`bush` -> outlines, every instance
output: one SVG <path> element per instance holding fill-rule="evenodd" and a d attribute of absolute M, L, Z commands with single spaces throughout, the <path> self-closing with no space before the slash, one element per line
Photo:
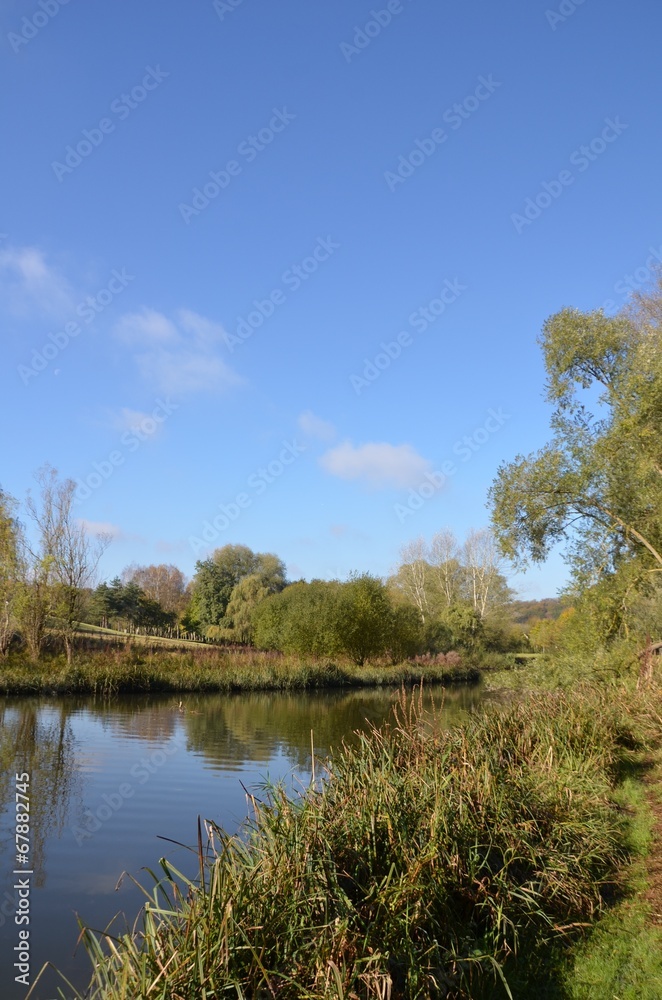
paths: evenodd
<path fill-rule="evenodd" d="M 415 609 L 406 605 L 394 607 L 387 589 L 380 580 L 366 574 L 350 579 L 347 583 L 317 581 L 293 584 L 280 593 L 266 599 L 256 608 L 253 620 L 256 645 L 302 656 L 346 656 L 359 666 L 390 653 L 392 662 L 397 662 L 417 652 L 423 644 L 422 625 Z"/>

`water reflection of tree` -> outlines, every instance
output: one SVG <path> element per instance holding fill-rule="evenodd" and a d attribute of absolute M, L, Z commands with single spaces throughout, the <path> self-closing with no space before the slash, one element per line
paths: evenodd
<path fill-rule="evenodd" d="M 353 742 L 357 730 L 365 731 L 371 723 L 378 726 L 390 715 L 392 705 L 398 699 L 398 691 L 364 689 L 350 692 L 300 693 L 245 693 L 234 695 L 214 695 L 189 697 L 184 703 L 183 718 L 190 748 L 199 752 L 210 762 L 224 768 L 239 766 L 245 761 L 267 762 L 279 749 L 299 768 L 309 768 L 312 729 L 316 755 L 323 756 L 344 739 L 347 743 Z M 444 692 L 445 713 L 449 723 L 476 700 L 476 694 L 468 690 Z M 436 700 L 441 703 L 442 694 L 437 691 Z M 433 697 L 427 694 L 425 700 L 430 704 Z"/>
<path fill-rule="evenodd" d="M 27 772 L 30 776 L 30 859 L 37 886 L 45 883 L 45 840 L 51 834 L 61 835 L 64 828 L 70 800 L 74 790 L 76 775 L 74 752 L 74 741 L 66 705 L 62 702 L 47 707 L 35 700 L 27 700 L 15 705 L 4 703 L 0 706 L 0 759 L 2 763 L 2 774 L 0 780 L 0 810 L 8 809 L 12 819 L 14 814 L 15 773 Z M 8 832 L 13 844 L 13 824 Z"/>
<path fill-rule="evenodd" d="M 180 716 L 178 707 L 182 695 L 122 695 L 119 699 L 109 702 L 102 700 L 87 700 L 81 703 L 86 712 L 98 719 L 101 728 L 121 737 L 127 736 L 133 738 L 144 740 L 148 743 L 167 743 L 176 732 Z"/>
<path fill-rule="evenodd" d="M 398 692 L 372 689 L 349 692 L 240 692 L 235 694 L 217 693 L 122 698 L 109 706 L 103 702 L 86 704 L 86 709 L 98 717 L 102 727 L 118 735 L 138 738 L 150 742 L 167 742 L 182 726 L 190 749 L 199 752 L 209 762 L 224 769 L 239 769 L 248 761 L 266 764 L 280 749 L 296 766 L 307 767 L 310 761 L 310 732 L 313 728 L 316 753 L 325 753 L 332 744 L 338 744 L 345 733 L 350 741 L 353 730 L 366 727 L 366 718 L 378 725 L 386 716 Z"/>

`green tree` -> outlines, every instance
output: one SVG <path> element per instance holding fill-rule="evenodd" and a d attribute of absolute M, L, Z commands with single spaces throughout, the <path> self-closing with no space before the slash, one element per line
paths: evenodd
<path fill-rule="evenodd" d="M 392 608 L 392 631 L 388 646 L 388 650 L 393 663 L 399 663 L 421 652 L 425 644 L 425 631 L 417 609 L 410 605 L 402 604 Z"/>
<path fill-rule="evenodd" d="M 145 608 L 149 600 L 139 585 L 133 581 L 124 584 L 120 577 L 115 577 L 111 582 L 105 595 L 106 606 L 115 628 L 124 628 L 130 631 L 136 629 L 142 622 Z M 153 602 L 155 607 L 160 607 L 157 602 Z"/>
<path fill-rule="evenodd" d="M 89 606 L 91 621 L 106 627 L 112 622 L 115 626 L 123 625 L 135 630 L 140 629 L 155 632 L 173 628 L 177 621 L 176 612 L 165 609 L 160 602 L 150 597 L 132 578 L 124 585 L 118 576 L 109 585 L 105 583 L 100 584 L 90 597 Z"/>
<path fill-rule="evenodd" d="M 219 632 L 218 637 L 242 644 L 249 644 L 253 641 L 254 631 L 253 618 L 258 605 L 275 592 L 267 585 L 263 576 L 259 573 L 255 573 L 241 579 L 233 589 L 226 611 L 227 627 Z"/>
<path fill-rule="evenodd" d="M 467 602 L 454 604 L 445 610 L 440 622 L 447 628 L 450 638 L 450 649 L 464 648 L 470 651 L 475 651 L 480 647 L 484 631 L 484 621 L 477 609 Z"/>
<path fill-rule="evenodd" d="M 204 630 L 214 625 L 227 629 L 226 612 L 234 589 L 241 580 L 254 574 L 261 576 L 267 589 L 274 593 L 285 585 L 285 566 L 274 554 L 255 553 L 245 545 L 227 545 L 215 551 L 211 557 L 196 564 L 196 572 L 193 583 L 192 612 Z"/>
<path fill-rule="evenodd" d="M 261 648 L 278 650 L 303 656 L 311 655 L 316 656 L 334 655 L 339 652 L 336 611 L 341 585 L 336 581 L 323 581 L 315 580 L 309 583 L 300 582 L 289 585 L 283 591 L 264 600 L 257 607 L 253 615 L 255 643 Z"/>
<path fill-rule="evenodd" d="M 120 578 L 117 576 L 111 580 L 106 597 L 107 601 L 107 607 L 109 620 L 113 622 L 116 629 L 120 624 L 120 620 L 124 620 L 125 616 L 125 587 Z"/>
<path fill-rule="evenodd" d="M 158 601 L 149 597 L 142 591 L 139 597 L 135 625 L 139 628 L 154 634 L 172 628 L 176 623 L 177 617 L 174 611 L 166 611 Z"/>
<path fill-rule="evenodd" d="M 293 592 L 302 587 L 301 583 L 296 583 L 289 586 L 282 592 L 266 599 L 257 606 L 252 616 L 253 636 L 253 642 L 259 649 L 285 651 L 284 640 L 284 632 L 285 624 L 288 614 L 288 605 Z"/>
<path fill-rule="evenodd" d="M 368 574 L 362 574 L 353 578 L 342 586 L 334 618 L 334 628 L 337 648 L 359 665 L 363 665 L 366 660 L 383 655 L 392 647 L 395 636 L 395 619 L 394 610 L 386 588 L 382 581 Z"/>
<path fill-rule="evenodd" d="M 539 619 L 531 624 L 529 633 L 531 646 L 535 651 L 547 654 L 558 652 L 563 637 L 573 633 L 578 634 L 577 610 L 573 608 L 567 608 L 556 618 Z"/>
<path fill-rule="evenodd" d="M 267 589 L 270 594 L 280 592 L 286 585 L 286 569 L 284 564 L 280 558 L 273 554 L 269 553 L 257 554 L 254 575 L 259 576 L 263 586 Z"/>
<path fill-rule="evenodd" d="M 662 339 L 661 324 L 662 284 L 639 298 L 633 307 L 616 317 L 608 317 L 601 311 L 586 313 L 566 308 L 545 323 L 541 340 L 547 377 L 547 399 L 555 407 L 552 417 L 553 440 L 538 452 L 503 465 L 489 493 L 493 524 L 503 551 L 523 566 L 528 560 L 543 561 L 556 543 L 564 541 L 579 585 L 588 586 L 636 555 L 647 571 L 662 571 Z"/>
<path fill-rule="evenodd" d="M 110 620 L 113 614 L 113 595 L 111 589 L 107 583 L 102 582 L 94 591 L 88 604 L 90 623 L 98 625 L 104 628 L 108 628 Z"/>
<path fill-rule="evenodd" d="M 381 580 L 366 574 L 353 577 L 347 582 L 317 580 L 292 584 L 279 593 L 262 600 L 253 613 L 254 641 L 260 648 L 273 649 L 302 656 L 347 656 L 359 665 L 372 658 L 389 655 L 395 663 L 419 652 L 423 644 L 423 626 L 417 607 L 400 602 L 395 606 L 390 593 Z"/>

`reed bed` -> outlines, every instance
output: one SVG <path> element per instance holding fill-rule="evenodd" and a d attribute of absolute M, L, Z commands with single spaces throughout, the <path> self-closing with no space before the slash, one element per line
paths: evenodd
<path fill-rule="evenodd" d="M 590 927 L 621 892 L 621 874 L 628 860 L 631 817 L 617 805 L 621 769 L 660 739 L 659 702 L 630 694 L 579 689 L 476 714 L 464 726 L 444 731 L 437 717 L 423 712 L 421 697 L 403 695 L 390 722 L 342 748 L 325 763 L 325 776 L 292 801 L 276 786 L 260 801 L 253 798 L 253 817 L 241 834 L 231 837 L 209 824 L 207 849 L 199 826 L 200 879 L 189 883 L 165 861 L 137 926 L 123 934 L 82 932 L 95 970 L 89 1000 L 210 1000 L 218 998 L 326 998 L 345 999 L 531 997 L 536 992 L 512 992 L 508 981 Z"/>
<path fill-rule="evenodd" d="M 69 665 L 63 655 L 51 656 L 37 662 L 15 655 L 0 663 L 0 694 L 13 695 L 40 694 L 91 694 L 105 696 L 134 692 L 185 692 L 259 690 L 299 690 L 338 687 L 415 685 L 424 680 L 428 683 L 478 683 L 481 674 L 475 667 L 465 666 L 453 659 L 433 663 L 369 664 L 359 667 L 353 664 L 323 660 L 309 660 L 268 652 L 203 647 L 198 650 L 156 647 L 151 649 L 142 645 L 83 652 Z"/>

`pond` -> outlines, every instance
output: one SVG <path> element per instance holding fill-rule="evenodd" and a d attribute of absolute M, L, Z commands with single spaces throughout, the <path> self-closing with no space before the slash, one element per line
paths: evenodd
<path fill-rule="evenodd" d="M 350 692 L 213 694 L 176 696 L 130 696 L 108 703 L 90 699 L 0 699 L 0 842 L 2 853 L 0 906 L 0 994 L 4 1000 L 22 1000 L 45 962 L 50 961 L 79 989 L 90 981 L 90 963 L 81 946 L 74 955 L 78 934 L 77 913 L 86 924 L 100 931 L 120 912 L 132 924 L 146 898 L 128 876 L 117 886 L 123 871 L 150 887 L 149 868 L 157 872 L 161 856 L 193 878 L 196 858 L 187 847 L 196 844 L 198 815 L 234 833 L 249 813 L 246 790 L 258 794 L 265 781 L 283 781 L 293 791 L 309 784 L 311 773 L 311 729 L 315 758 L 322 758 L 343 740 L 350 741 L 354 732 L 385 720 L 398 693 L 392 690 L 364 689 Z M 460 721 L 483 697 L 480 690 L 464 688 L 434 693 L 436 703 L 443 699 L 444 723 Z M 32 995 L 37 1000 L 48 1000 L 68 991 L 61 979 L 49 970 Z M 29 799 L 30 832 L 19 823 L 20 838 L 16 840 L 16 794 Z M 18 983 L 27 953 L 18 932 L 28 930 L 29 975 Z M 27 864 L 18 858 L 27 842 Z M 17 783 L 16 775 L 30 777 Z"/>

